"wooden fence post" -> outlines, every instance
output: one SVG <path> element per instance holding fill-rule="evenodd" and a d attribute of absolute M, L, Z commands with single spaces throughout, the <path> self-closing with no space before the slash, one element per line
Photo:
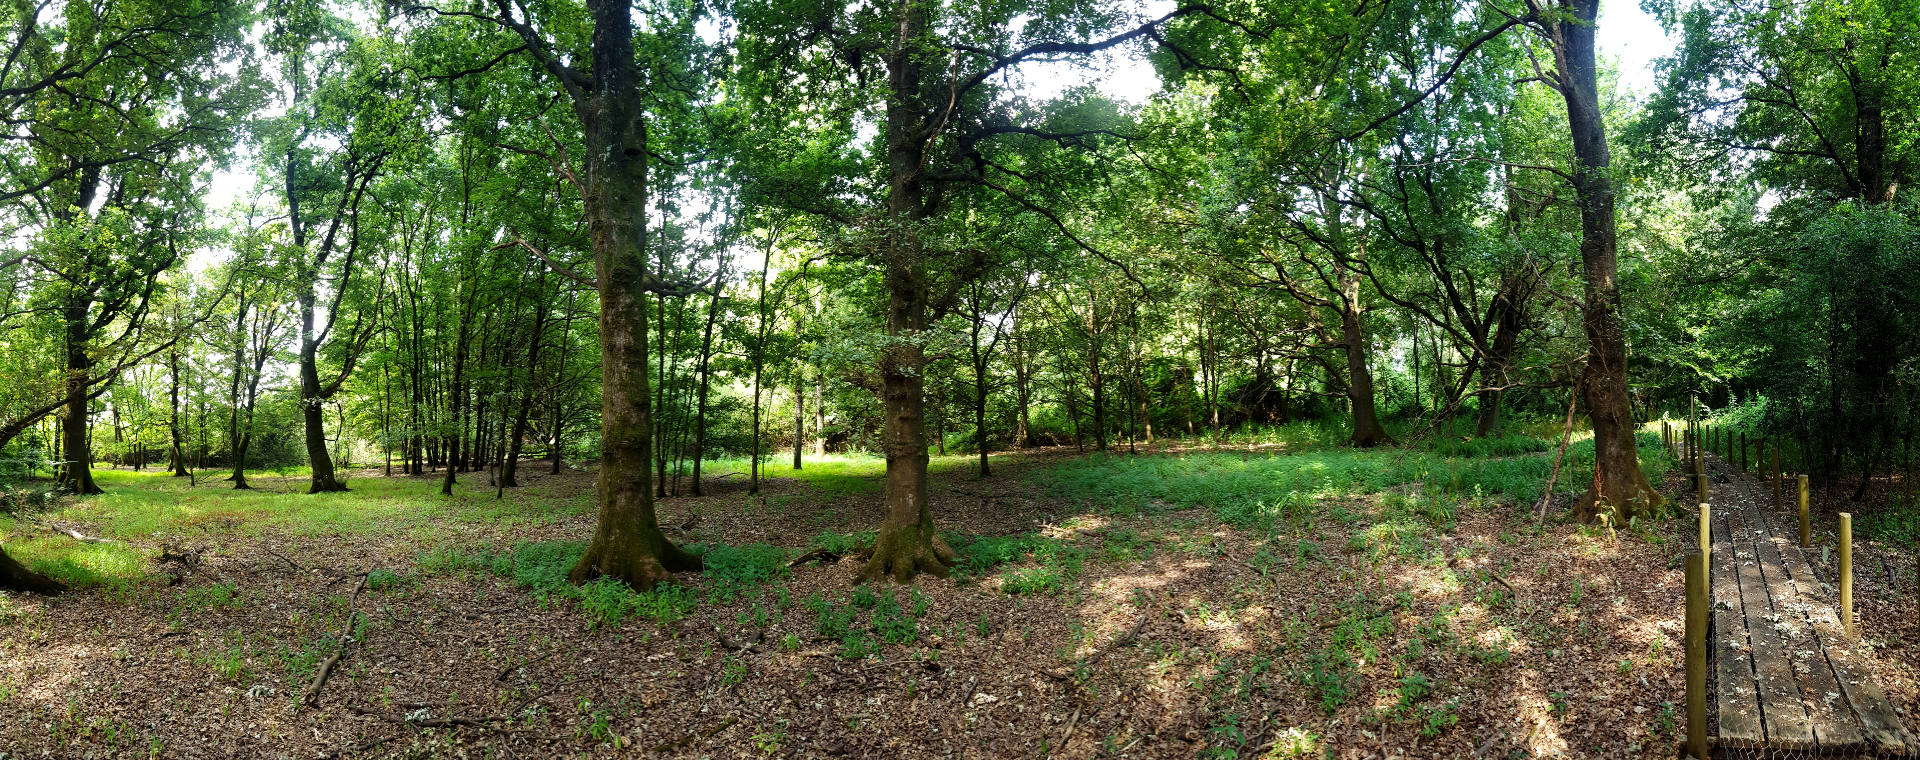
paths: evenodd
<path fill-rule="evenodd" d="M 1711 538 L 1710 534 L 1711 516 L 1711 504 L 1702 502 L 1699 506 L 1698 544 L 1700 553 L 1707 556 L 1710 562 L 1711 552 Z"/>
<path fill-rule="evenodd" d="M 1777 507 L 1781 504 L 1782 475 L 1779 454 L 1779 447 L 1777 443 L 1772 452 L 1772 505 Z"/>
<path fill-rule="evenodd" d="M 1748 471 L 1749 467 L 1747 434 L 1743 431 L 1739 435 L 1739 453 L 1740 467 L 1743 472 Z"/>
<path fill-rule="evenodd" d="M 1708 476 L 1703 474 L 1695 475 L 1696 485 L 1696 503 L 1704 506 L 1708 501 Z"/>
<path fill-rule="evenodd" d="M 1708 564 L 1705 552 L 1693 552 L 1686 555 L 1686 585 L 1685 640 L 1687 748 L 1690 756 L 1702 760 L 1708 757 L 1706 727 L 1706 680 L 1708 607 Z"/>
<path fill-rule="evenodd" d="M 1804 548 L 1810 546 L 1810 515 L 1809 492 L 1809 480 L 1806 474 L 1797 475 L 1800 539 L 1800 546 Z"/>
<path fill-rule="evenodd" d="M 1840 574 L 1840 612 L 1845 632 L 1850 636 L 1855 634 L 1854 618 L 1852 601 L 1853 591 L 1852 562 L 1851 514 L 1843 511 L 1839 516 L 1840 548 L 1839 552 Z"/>

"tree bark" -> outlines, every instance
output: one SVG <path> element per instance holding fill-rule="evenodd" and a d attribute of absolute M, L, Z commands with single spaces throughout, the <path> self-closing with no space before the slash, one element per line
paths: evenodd
<path fill-rule="evenodd" d="M 169 399 L 170 403 L 169 411 L 170 455 L 172 470 L 172 477 L 190 477 L 191 473 L 187 469 L 184 432 L 180 423 L 180 371 L 179 350 L 177 345 L 169 351 L 170 389 Z"/>
<path fill-rule="evenodd" d="M 635 57 L 630 3 L 619 0 L 589 0 L 593 23 L 591 74 L 581 74 L 547 55 L 545 65 L 568 84 L 586 141 L 587 204 L 591 242 L 600 297 L 602 458 L 598 481 L 599 505 L 596 529 L 588 548 L 568 576 L 575 584 L 599 577 L 614 577 L 644 591 L 669 578 L 672 571 L 700 569 L 702 560 L 670 543 L 658 528 L 652 492 L 653 444 L 649 385 L 648 314 L 643 296 L 649 277 L 645 252 L 648 184 L 647 137 Z M 520 32 L 532 39 L 531 29 Z"/>
<path fill-rule="evenodd" d="M 718 254 L 717 272 L 715 278 L 716 291 L 710 298 L 706 324 L 703 332 L 699 363 L 699 382 L 695 418 L 696 427 L 692 458 L 691 495 L 702 496 L 702 462 L 706 453 L 708 396 L 710 384 L 710 366 L 714 330 L 722 300 L 719 293 L 720 283 L 725 282 L 726 260 L 726 249 L 723 245 Z"/>
<path fill-rule="evenodd" d="M 1351 410 L 1353 431 L 1350 441 L 1352 445 L 1364 448 L 1391 441 L 1379 420 L 1376 407 L 1376 394 L 1368 360 L 1367 341 L 1361 321 L 1362 313 L 1359 304 L 1359 275 L 1351 269 L 1343 267 L 1340 285 L 1344 294 L 1338 305 L 1347 366 L 1348 382 L 1347 387 Z"/>
<path fill-rule="evenodd" d="M 28 569 L 9 556 L 4 550 L 0 548 L 0 589 L 30 592 L 45 595 L 59 595 L 67 590 L 65 586 L 57 581 Z"/>
<path fill-rule="evenodd" d="M 1580 248 L 1584 279 L 1583 327 L 1591 347 L 1581 382 L 1594 433 L 1596 457 L 1593 483 L 1576 505 L 1575 516 L 1585 521 L 1611 509 L 1614 524 L 1625 524 L 1629 516 L 1653 516 L 1666 502 L 1648 482 L 1639 465 L 1634 425 L 1629 404 L 1622 300 L 1616 280 L 1615 193 L 1611 182 L 1609 153 L 1598 95 L 1594 32 L 1599 0 L 1568 0 L 1569 17 L 1554 23 L 1561 44 L 1556 46 L 1574 151 L 1574 187 L 1581 214 L 1582 238 Z"/>
<path fill-rule="evenodd" d="M 860 575 L 864 581 L 890 577 L 905 583 L 922 571 L 944 577 L 957 556 L 936 533 L 927 499 L 928 452 L 925 430 L 924 352 L 917 338 L 926 330 L 929 291 L 919 229 L 928 212 L 921 174 L 929 132 L 920 122 L 921 38 L 928 28 L 927 10 L 919 0 L 905 0 L 895 5 L 896 31 L 886 58 L 889 95 L 886 102 L 889 180 L 887 198 L 888 237 L 885 268 L 887 342 L 877 357 L 885 414 L 883 444 L 886 461 L 884 518 L 877 533 L 873 552 Z"/>

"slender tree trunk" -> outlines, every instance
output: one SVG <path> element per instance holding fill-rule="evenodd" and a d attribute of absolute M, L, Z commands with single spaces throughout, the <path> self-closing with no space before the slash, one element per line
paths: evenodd
<path fill-rule="evenodd" d="M 1615 196 L 1610 173 L 1610 158 L 1598 96 L 1594 28 L 1600 0 L 1569 0 L 1570 17 L 1555 23 L 1562 44 L 1557 48 L 1574 151 L 1574 187 L 1581 214 L 1582 239 L 1580 247 L 1584 278 L 1583 327 L 1591 345 L 1581 383 L 1593 427 L 1596 456 L 1594 481 L 1576 506 L 1576 516 L 1586 521 L 1611 508 L 1615 524 L 1624 524 L 1629 516 L 1649 516 L 1658 512 L 1665 500 L 1649 484 L 1638 463 L 1634 421 L 1629 408 L 1622 298 L 1616 281 Z"/>
<path fill-rule="evenodd" d="M 169 427 L 171 442 L 170 455 L 173 477 L 188 477 L 192 474 L 187 469 L 184 433 L 179 416 L 181 375 L 178 344 L 169 352 L 170 388 Z"/>
<path fill-rule="evenodd" d="M 725 281 L 726 259 L 724 246 L 718 255 L 717 273 L 715 278 L 716 292 L 710 297 L 707 319 L 703 333 L 699 364 L 699 381 L 695 420 L 696 429 L 692 457 L 691 495 L 702 496 L 702 464 L 706 451 L 708 397 L 710 382 L 710 365 L 714 329 L 722 300 L 718 291 L 720 284 Z"/>
<path fill-rule="evenodd" d="M 763 264 L 759 277 L 756 310 L 757 318 L 755 346 L 753 352 L 753 392 L 751 420 L 750 472 L 749 495 L 759 494 L 760 487 L 763 432 L 761 418 L 763 393 L 762 387 L 771 315 L 767 298 L 767 282 L 772 254 L 779 234 L 777 227 L 768 232 L 768 240 L 763 252 Z"/>
<path fill-rule="evenodd" d="M 823 458 L 826 453 L 826 448 L 824 404 L 824 373 L 816 372 L 814 377 L 813 414 L 813 451 L 816 459 Z"/>
<path fill-rule="evenodd" d="M 535 304 L 535 317 L 527 354 L 526 379 L 510 431 L 505 438 L 506 454 L 501 466 L 500 484 L 501 488 L 518 487 L 517 466 L 528 430 L 531 411 L 535 403 L 534 387 L 537 381 L 536 371 L 548 319 L 548 310 L 544 300 L 545 272 L 543 268 L 537 287 L 543 295 Z"/>
<path fill-rule="evenodd" d="M 804 467 L 802 454 L 805 440 L 805 379 L 803 366 L 796 365 L 794 383 L 794 428 L 792 470 L 800 470 Z"/>

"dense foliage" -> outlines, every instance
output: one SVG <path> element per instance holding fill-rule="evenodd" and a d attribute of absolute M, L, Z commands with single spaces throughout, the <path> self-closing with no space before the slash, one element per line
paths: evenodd
<path fill-rule="evenodd" d="M 1920 28 L 1913 2 L 1652 5 L 1681 40 L 1656 93 L 1636 99 L 1593 63 L 1593 1 L 1460 7 L 1450 2 L 1189 5 L 1146 16 L 1130 2 L 828 4 L 812 0 L 369 3 L 116 0 L 1 6 L 0 180 L 0 482 L 42 477 L 92 494 L 92 467 L 160 467 L 247 487 L 247 469 L 309 467 L 316 493 L 371 476 L 481 477 L 508 489 L 524 467 L 634 460 L 602 477 L 601 497 L 635 509 L 601 519 L 652 521 L 651 499 L 701 491 L 704 462 L 732 456 L 797 468 L 831 451 L 887 453 L 889 514 L 870 573 L 904 578 L 962 563 L 925 510 L 926 451 L 978 452 L 1048 444 L 1112 450 L 1172 437 L 1215 441 L 1293 420 L 1324 420 L 1355 446 L 1402 444 L 1485 458 L 1536 452 L 1557 441 L 1563 415 L 1595 440 L 1574 448 L 1581 515 L 1660 511 L 1632 453 L 1637 425 L 1700 401 L 1727 426 L 1786 444 L 1791 467 L 1863 497 L 1876 474 L 1914 469 L 1920 428 L 1920 207 L 1911 202 L 1920 80 L 1901 44 Z M 1161 86 L 1137 102 L 1088 84 L 1144 58 Z M 598 542 L 574 572 L 652 582 L 601 560 Z M 654 530 L 632 551 L 677 554 Z"/>

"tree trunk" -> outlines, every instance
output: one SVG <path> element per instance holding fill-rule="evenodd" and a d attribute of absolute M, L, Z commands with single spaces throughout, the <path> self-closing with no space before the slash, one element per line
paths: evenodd
<path fill-rule="evenodd" d="M 1347 388 L 1351 407 L 1353 431 L 1350 441 L 1352 445 L 1365 448 L 1391 441 L 1378 418 L 1376 407 L 1376 395 L 1368 359 L 1367 340 L 1362 327 L 1359 303 L 1359 274 L 1344 268 L 1340 284 L 1344 294 L 1339 303 L 1343 343 L 1345 347 L 1348 379 Z"/>
<path fill-rule="evenodd" d="M 594 20 L 591 95 L 576 97 L 575 106 L 585 132 L 590 235 L 601 302 L 602 458 L 598 481 L 599 505 L 595 534 L 578 564 L 569 572 L 570 580 L 577 583 L 604 576 L 620 579 L 636 589 L 648 590 L 677 570 L 699 570 L 702 560 L 669 543 L 658 527 L 652 492 L 652 433 L 646 301 L 641 296 L 648 279 L 645 253 L 648 179 L 646 132 L 634 54 L 630 4 L 621 0 L 589 0 Z M 580 73 L 566 68 L 563 72 L 579 78 Z"/>
<path fill-rule="evenodd" d="M 1615 198 L 1610 175 L 1610 158 L 1598 96 L 1594 33 L 1599 0 L 1570 0 L 1571 17 L 1555 23 L 1562 45 L 1557 48 L 1574 151 L 1574 187 L 1581 213 L 1582 238 L 1580 247 L 1584 278 L 1583 327 L 1591 345 L 1581 383 L 1594 431 L 1596 457 L 1594 481 L 1576 505 L 1575 515 L 1584 521 L 1605 511 L 1612 510 L 1614 524 L 1625 524 L 1629 516 L 1653 516 L 1666 501 L 1649 484 L 1639 465 L 1634 424 L 1629 406 L 1622 301 L 1616 280 Z"/>
<path fill-rule="evenodd" d="M 767 280 L 770 269 L 771 258 L 778 232 L 778 227 L 769 231 L 767 244 L 763 251 L 763 265 L 759 277 L 756 307 L 757 322 L 755 347 L 753 353 L 753 392 L 751 420 L 750 472 L 749 495 L 759 494 L 760 484 L 763 432 L 761 421 L 763 392 L 762 385 L 771 315 L 767 304 Z"/>
<path fill-rule="evenodd" d="M 804 412 L 805 402 L 804 370 L 802 366 L 796 365 L 794 383 L 794 403 L 795 407 L 792 470 L 800 470 L 804 467 L 802 454 L 804 445 L 805 423 Z"/>
<path fill-rule="evenodd" d="M 169 351 L 170 388 L 169 429 L 171 442 L 170 455 L 173 477 L 190 477 L 191 473 L 186 468 L 185 437 L 180 422 L 180 375 L 179 352 L 177 345 Z"/>
<path fill-rule="evenodd" d="M 548 310 L 544 299 L 545 273 L 543 268 L 538 287 L 543 295 L 534 305 L 536 311 L 527 358 L 525 387 L 509 433 L 505 442 L 506 453 L 501 466 L 500 484 L 501 488 L 518 487 L 517 466 L 523 447 L 523 441 L 528 431 L 530 414 L 535 401 L 536 370 L 548 319 Z"/>
<path fill-rule="evenodd" d="M 67 377 L 66 388 L 66 413 L 63 421 L 63 448 L 67 463 L 60 482 L 69 491 L 78 495 L 93 495 L 103 493 L 91 477 L 92 454 L 88 435 L 90 418 L 89 408 L 92 398 L 90 391 L 92 360 L 87 351 L 89 335 L 88 327 L 90 303 L 83 294 L 77 294 L 63 309 Z"/>
<path fill-rule="evenodd" d="M 1505 392 L 1503 387 L 1510 382 L 1508 372 L 1524 316 L 1524 307 L 1516 298 L 1512 288 L 1504 288 L 1497 295 L 1493 307 L 1497 312 L 1494 337 L 1486 357 L 1485 366 L 1480 375 L 1481 381 L 1480 407 L 1475 432 L 1476 438 L 1499 434 L 1501 409 Z"/>
<path fill-rule="evenodd" d="M 823 458 L 826 452 L 825 422 L 824 407 L 824 373 L 816 372 L 814 380 L 813 413 L 814 420 L 813 429 L 813 451 L 816 459 Z"/>
<path fill-rule="evenodd" d="M 932 131 L 922 127 L 919 91 L 921 79 L 920 38 L 928 28 L 927 12 L 919 2 L 907 2 L 897 6 L 898 22 L 887 56 L 889 97 L 886 102 L 889 175 L 887 210 L 890 223 L 885 265 L 888 343 L 880 351 L 878 362 L 885 412 L 883 446 L 886 458 L 885 514 L 876 536 L 873 553 L 859 576 L 865 581 L 887 577 L 905 583 L 922 571 L 944 577 L 957 556 L 935 532 L 927 496 L 928 457 L 925 433 L 924 352 L 917 338 L 927 329 L 928 286 L 918 229 L 927 212 L 921 177 L 926 140 Z"/>
<path fill-rule="evenodd" d="M 726 260 L 725 247 L 719 250 L 715 285 L 716 291 L 710 298 L 707 319 L 703 333 L 699 364 L 699 382 L 695 418 L 696 429 L 692 457 L 691 495 L 702 496 L 702 463 L 706 450 L 706 426 L 710 380 L 710 365 L 714 329 L 722 300 L 719 293 L 720 284 L 725 281 Z"/>
<path fill-rule="evenodd" d="M 67 590 L 65 586 L 57 581 L 28 569 L 9 556 L 4 550 L 0 548 L 0 589 L 31 592 L 46 595 L 59 595 Z"/>

